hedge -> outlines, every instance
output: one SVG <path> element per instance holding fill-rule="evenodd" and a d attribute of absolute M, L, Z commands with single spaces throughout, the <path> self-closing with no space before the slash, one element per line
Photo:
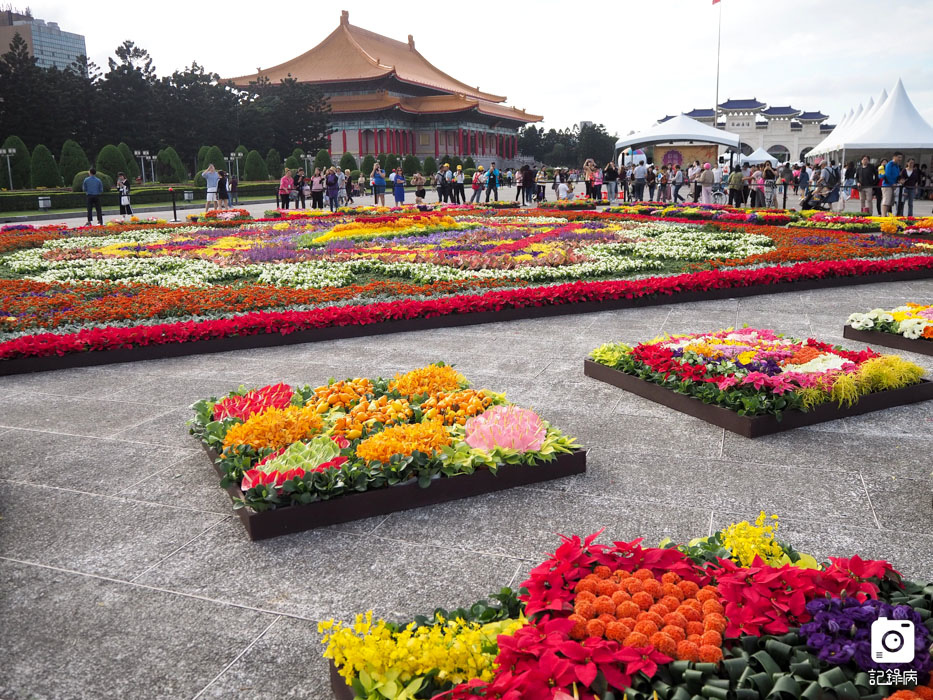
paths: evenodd
<path fill-rule="evenodd" d="M 70 139 L 64 142 L 59 165 L 62 178 L 65 183 L 71 183 L 74 179 L 75 175 L 79 172 L 88 170 L 90 164 L 86 154 L 82 147 L 75 141 Z"/>
<path fill-rule="evenodd" d="M 38 196 L 51 197 L 52 210 L 57 210 L 84 207 L 87 198 L 81 191 L 71 192 L 60 190 L 40 190 L 27 193 L 20 192 L 12 193 L 0 193 L 0 212 L 34 211 L 38 209 Z M 138 205 L 162 203 L 171 204 L 171 195 L 168 190 L 168 186 L 152 187 L 147 186 L 131 189 L 132 205 Z M 270 200 L 274 198 L 278 185 L 277 180 L 258 183 L 239 183 L 238 192 L 239 197 L 260 196 L 267 196 Z M 183 191 L 194 190 L 196 199 L 204 199 L 205 189 L 182 184 L 174 186 L 176 194 L 176 200 L 179 204 L 183 203 Z M 119 204 L 117 191 L 110 191 L 101 196 L 101 201 L 104 206 L 115 206 Z M 79 190 L 86 173 L 79 173 L 76 177 Z M 103 178 L 106 187 L 107 181 Z M 97 173 L 100 178 L 102 173 Z"/>
<path fill-rule="evenodd" d="M 85 170 L 78 173 L 74 176 L 72 183 L 72 191 L 79 193 L 83 196 L 83 182 L 89 175 L 89 171 Z M 105 191 L 111 190 L 114 186 L 114 179 L 105 173 L 99 171 L 95 174 L 102 182 Z M 42 196 L 49 196 L 49 192 L 42 192 Z M 19 196 L 10 194 L 10 197 Z"/>

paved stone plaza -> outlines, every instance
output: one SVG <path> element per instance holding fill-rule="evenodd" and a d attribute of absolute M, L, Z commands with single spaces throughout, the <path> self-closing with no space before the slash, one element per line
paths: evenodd
<path fill-rule="evenodd" d="M 858 554 L 888 559 L 910 577 L 933 581 L 933 401 L 750 441 L 583 376 L 583 357 L 601 342 L 646 340 L 661 332 L 695 332 L 748 323 L 801 337 L 812 335 L 842 343 L 842 325 L 849 313 L 933 298 L 933 279 L 589 314 L 0 378 L 5 401 L 0 416 L 0 591 L 1 698 L 328 698 L 315 623 L 324 617 L 348 618 L 369 608 L 393 620 L 473 601 L 505 585 L 515 586 L 557 541 L 555 532 L 587 534 L 605 526 L 605 540 L 644 537 L 650 545 L 667 536 L 685 541 L 764 510 L 781 515 L 781 537 L 818 557 Z M 195 399 L 225 393 L 240 384 L 323 383 L 330 377 L 389 375 L 437 360 L 452 362 L 479 386 L 503 391 L 577 437 L 590 450 L 587 475 L 260 542 L 250 543 L 205 456 L 184 426 Z M 904 355 L 933 371 L 933 357 Z"/>

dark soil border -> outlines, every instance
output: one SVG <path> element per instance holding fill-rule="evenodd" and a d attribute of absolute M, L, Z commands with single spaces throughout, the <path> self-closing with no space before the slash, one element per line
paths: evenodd
<path fill-rule="evenodd" d="M 933 382 L 922 380 L 919 384 L 862 396 L 855 405 L 840 407 L 833 403 L 823 403 L 809 412 L 793 411 L 785 412 L 779 421 L 772 415 L 754 416 L 742 416 L 733 411 L 719 406 L 707 404 L 691 396 L 677 393 L 667 388 L 587 359 L 584 363 L 584 375 L 599 380 L 749 438 L 754 438 L 790 430 L 801 427 L 917 402 L 933 399 Z"/>
<path fill-rule="evenodd" d="M 584 473 L 586 469 L 586 450 L 578 449 L 571 453 L 558 455 L 554 461 L 532 465 L 502 465 L 496 475 L 487 470 L 478 470 L 472 474 L 437 478 L 426 488 L 421 488 L 415 480 L 394 486 L 347 494 L 330 500 L 314 502 L 306 505 L 291 505 L 261 512 L 242 507 L 236 510 L 250 540 L 255 541 L 332 525 L 421 507 Z M 201 443 L 219 477 L 225 474 L 217 463 L 217 453 Z M 232 498 L 243 498 L 243 493 L 237 484 L 232 484 L 226 489 Z"/>
<path fill-rule="evenodd" d="M 356 694 L 351 687 L 347 685 L 344 679 L 340 674 L 336 666 L 332 660 L 328 661 L 330 683 L 333 696 L 335 700 L 354 700 Z"/>
<path fill-rule="evenodd" d="M 335 326 L 298 331 L 287 334 L 273 333 L 226 337 L 180 343 L 157 344 L 120 349 L 72 353 L 60 356 L 29 357 L 0 360 L 0 376 L 159 359 L 379 335 L 537 318 L 713 300 L 869 284 L 933 278 L 933 269 L 915 269 L 877 274 L 832 277 L 675 293 L 632 298 L 523 307 L 459 314 L 450 314 L 421 318 L 387 321 L 364 325 Z"/>
<path fill-rule="evenodd" d="M 908 339 L 902 335 L 880 331 L 862 330 L 857 330 L 847 325 L 843 331 L 843 337 L 868 344 L 883 346 L 914 353 L 933 356 L 933 340 L 923 339 Z"/>

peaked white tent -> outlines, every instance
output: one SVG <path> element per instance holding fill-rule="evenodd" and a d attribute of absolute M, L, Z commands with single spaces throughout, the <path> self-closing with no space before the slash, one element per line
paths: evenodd
<path fill-rule="evenodd" d="M 746 163 L 757 165 L 765 162 L 769 162 L 774 166 L 780 165 L 780 160 L 770 154 L 765 150 L 760 147 L 748 156 L 742 156 L 737 160 L 741 163 Z"/>
<path fill-rule="evenodd" d="M 680 114 L 666 121 L 657 124 L 641 132 L 627 136 L 617 141 L 615 146 L 617 150 L 630 147 L 652 145 L 667 143 L 680 143 L 687 142 L 712 143 L 739 148 L 740 140 L 739 135 L 709 126 L 683 114 Z"/>
<path fill-rule="evenodd" d="M 822 155 L 828 151 L 828 147 L 835 139 L 837 135 L 841 134 L 850 123 L 854 112 L 850 110 L 830 133 L 816 146 L 809 151 L 807 155 L 809 156 Z"/>
<path fill-rule="evenodd" d="M 901 80 L 899 79 L 888 98 L 867 122 L 863 121 L 854 128 L 846 131 L 842 140 L 834 145 L 836 150 L 933 149 L 933 128 L 919 113 L 908 96 Z"/>

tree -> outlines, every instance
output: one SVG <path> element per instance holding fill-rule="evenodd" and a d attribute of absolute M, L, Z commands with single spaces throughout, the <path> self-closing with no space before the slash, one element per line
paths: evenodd
<path fill-rule="evenodd" d="M 268 152 L 265 160 L 267 171 L 267 178 L 278 179 L 282 177 L 283 173 L 283 163 L 281 155 L 277 149 L 271 148 Z"/>
<path fill-rule="evenodd" d="M 352 171 L 357 169 L 357 164 L 356 160 L 350 152 L 344 152 L 340 159 L 339 164 L 340 168 L 345 171 L 348 170 Z"/>
<path fill-rule="evenodd" d="M 135 157 L 129 147 L 125 142 L 121 142 L 117 147 L 124 159 L 124 172 L 130 180 L 133 180 L 140 175 L 139 165 Z"/>
<path fill-rule="evenodd" d="M 368 177 L 372 171 L 375 165 L 376 161 L 375 157 L 371 155 L 366 155 L 363 159 L 360 169 L 363 174 Z"/>
<path fill-rule="evenodd" d="M 421 170 L 421 163 L 416 156 L 409 154 L 404 157 L 402 165 L 403 172 L 407 178 L 418 172 Z"/>
<path fill-rule="evenodd" d="M 269 173 L 266 163 L 262 158 L 258 151 L 253 150 L 248 153 L 245 161 L 243 173 L 243 179 L 251 181 L 269 180 Z"/>
<path fill-rule="evenodd" d="M 290 155 L 300 162 L 303 162 L 305 159 L 305 152 L 300 148 L 295 148 Z"/>
<path fill-rule="evenodd" d="M 223 151 L 217 146 L 211 146 L 208 150 L 205 156 L 205 162 L 204 169 L 205 169 L 212 164 L 219 170 L 225 169 L 226 165 L 226 160 Z"/>
<path fill-rule="evenodd" d="M 609 161 L 613 159 L 615 147 L 616 137 L 607 133 L 603 124 L 586 125 L 579 129 L 577 136 L 577 148 L 578 160 L 584 160 L 592 157 L 600 168 Z"/>
<path fill-rule="evenodd" d="M 101 96 L 105 106 L 108 129 L 107 136 L 115 142 L 119 139 L 138 144 L 145 144 L 151 141 L 153 133 L 157 131 L 154 127 L 162 106 L 157 90 L 157 78 L 150 54 L 127 39 L 114 52 L 116 57 L 108 60 L 108 70 L 101 85 Z"/>
<path fill-rule="evenodd" d="M 449 154 L 445 154 L 439 163 L 443 164 L 447 164 L 449 165 L 451 161 L 451 157 Z"/>
<path fill-rule="evenodd" d="M 159 151 L 156 164 L 158 181 L 164 183 L 176 183 L 181 184 L 187 182 L 187 172 L 176 150 L 172 147 L 168 147 Z"/>
<path fill-rule="evenodd" d="M 384 170 L 386 169 L 387 157 L 386 153 L 380 153 L 377 158 L 381 168 Z"/>
<path fill-rule="evenodd" d="M 300 83 L 289 75 L 274 89 L 269 91 L 269 96 L 262 99 L 268 109 L 276 146 L 288 152 L 297 147 L 307 153 L 327 146 L 330 130 L 330 107 L 327 100 L 319 89 L 307 83 Z"/>
<path fill-rule="evenodd" d="M 453 156 L 449 161 L 452 170 L 456 170 L 458 165 L 462 168 L 463 166 L 462 162 L 458 156 Z"/>
<path fill-rule="evenodd" d="M 122 155 L 116 146 L 108 144 L 101 149 L 95 161 L 95 166 L 98 171 L 106 173 L 112 180 L 116 179 L 118 173 L 125 170 L 125 163 Z"/>
<path fill-rule="evenodd" d="M 84 180 L 89 176 L 89 171 L 81 171 L 76 174 L 72 182 L 72 190 L 75 192 L 81 192 Z M 101 181 L 106 192 L 113 188 L 114 184 L 113 180 L 106 173 L 98 172 L 97 176 Z"/>
<path fill-rule="evenodd" d="M 322 171 L 332 166 L 332 160 L 330 155 L 327 150 L 322 148 L 323 149 L 318 150 L 314 160 L 314 168 L 320 168 Z"/>
<path fill-rule="evenodd" d="M 3 148 L 13 148 L 17 151 L 10 159 L 10 171 L 12 175 L 12 189 L 28 189 L 31 185 L 31 155 L 24 142 L 18 136 L 8 136 L 3 143 Z M 3 187 L 9 187 L 9 173 L 0 175 Z M 5 165 L 2 161 L 7 160 L 3 158 L 0 162 Z"/>
<path fill-rule="evenodd" d="M 463 162 L 463 166 L 464 170 L 470 169 L 475 170 L 476 166 L 475 162 L 473 158 L 467 155 Z"/>
<path fill-rule="evenodd" d="M 424 166 L 424 174 L 429 175 L 433 175 L 438 169 L 436 159 L 432 156 L 427 156 L 424 161 L 423 168 Z"/>
<path fill-rule="evenodd" d="M 207 163 L 206 159 L 210 146 L 202 145 L 199 149 L 197 153 L 197 165 L 199 170 L 203 170 L 207 167 Z"/>
<path fill-rule="evenodd" d="M 285 163 L 285 167 L 291 170 L 293 174 L 298 168 L 302 167 L 301 160 L 293 155 L 291 155 L 286 158 Z"/>
<path fill-rule="evenodd" d="M 76 173 L 89 168 L 89 162 L 86 153 L 76 141 L 69 139 L 63 145 L 59 165 L 61 175 L 65 183 L 71 183 Z"/>
<path fill-rule="evenodd" d="M 394 171 L 399 165 L 399 159 L 397 155 L 393 154 L 389 154 L 386 156 L 385 169 L 388 171 Z"/>
<path fill-rule="evenodd" d="M 56 188 L 61 186 L 62 182 L 60 173 L 52 154 L 46 146 L 39 144 L 34 149 L 31 158 L 31 174 L 33 187 L 49 187 Z"/>

